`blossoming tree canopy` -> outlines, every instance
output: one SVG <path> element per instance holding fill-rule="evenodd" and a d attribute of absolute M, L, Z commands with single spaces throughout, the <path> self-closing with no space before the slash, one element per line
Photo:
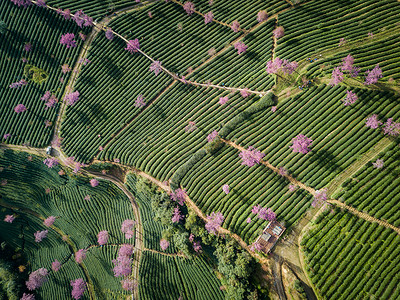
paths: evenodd
<path fill-rule="evenodd" d="M 257 14 L 257 20 L 259 23 L 267 20 L 268 18 L 268 13 L 264 10 L 260 11 Z"/>
<path fill-rule="evenodd" d="M 212 22 L 214 18 L 214 15 L 211 11 L 209 12 L 208 13 L 204 15 L 204 20 L 205 24 L 211 23 Z"/>
<path fill-rule="evenodd" d="M 230 27 L 232 30 L 233 31 L 236 33 L 240 31 L 240 23 L 236 20 L 234 21 L 233 21 Z"/>
<path fill-rule="evenodd" d="M 212 234 L 216 235 L 219 227 L 221 226 L 224 220 L 224 217 L 221 212 L 212 212 L 211 214 L 207 216 L 207 222 L 205 226 L 205 229 L 211 234 Z"/>
<path fill-rule="evenodd" d="M 22 104 L 18 104 L 14 109 L 14 111 L 18 114 L 22 112 L 24 112 L 28 109 Z"/>
<path fill-rule="evenodd" d="M 160 242 L 160 246 L 163 251 L 165 251 L 168 247 L 170 243 L 166 240 L 165 239 L 161 239 Z"/>
<path fill-rule="evenodd" d="M 44 220 L 44 225 L 48 227 L 51 227 L 54 223 L 56 219 L 56 217 L 54 216 L 50 216 Z"/>
<path fill-rule="evenodd" d="M 93 187 L 95 187 L 99 185 L 99 181 L 95 179 L 91 179 L 90 181 L 90 185 Z"/>
<path fill-rule="evenodd" d="M 81 264 L 86 257 L 86 254 L 87 250 L 85 249 L 79 249 L 75 254 L 75 261 L 80 264 Z"/>
<path fill-rule="evenodd" d="M 281 26 L 280 26 L 276 28 L 273 32 L 274 37 L 278 39 L 279 38 L 283 36 L 284 36 L 284 28 Z"/>
<path fill-rule="evenodd" d="M 195 10 L 195 6 L 193 2 L 186 1 L 183 6 L 183 8 L 185 11 L 189 16 L 193 14 Z"/>
<path fill-rule="evenodd" d="M 67 33 L 63 35 L 62 35 L 60 40 L 60 44 L 64 45 L 68 48 L 72 48 L 77 47 L 75 38 L 75 34 L 73 33 Z"/>
<path fill-rule="evenodd" d="M 254 166 L 255 164 L 259 164 L 264 156 L 265 156 L 265 154 L 256 149 L 252 146 L 251 145 L 248 149 L 243 151 L 239 153 L 239 157 L 242 159 L 242 165 L 246 165 L 250 167 Z"/>
<path fill-rule="evenodd" d="M 312 139 L 305 136 L 306 135 L 300 134 L 291 140 L 293 145 L 289 147 L 292 148 L 294 153 L 298 152 L 304 154 L 305 154 L 312 150 L 308 148 L 312 145 Z"/>
<path fill-rule="evenodd" d="M 97 236 L 98 238 L 98 243 L 99 245 L 103 245 L 107 244 L 109 237 L 108 231 L 106 230 L 102 231 L 100 231 Z"/>
<path fill-rule="evenodd" d="M 378 115 L 376 114 L 374 114 L 372 115 L 366 119 L 366 127 L 372 128 L 373 129 L 377 129 L 380 125 L 384 124 L 380 121 L 379 122 Z"/>
<path fill-rule="evenodd" d="M 75 280 L 71 280 L 72 291 L 71 292 L 72 298 L 77 300 L 81 298 L 83 294 L 86 290 L 86 282 L 81 278 L 79 278 Z"/>
<path fill-rule="evenodd" d="M 131 239 L 134 235 L 134 233 L 133 229 L 136 223 L 135 221 L 130 219 L 125 219 L 127 220 L 124 220 L 121 226 L 121 232 L 125 234 L 125 238 L 127 239 Z"/>
<path fill-rule="evenodd" d="M 149 69 L 154 72 L 156 76 L 159 74 L 162 69 L 161 68 L 161 63 L 162 65 L 161 61 L 153 61 L 155 62 L 151 62 L 153 63 L 151 64 Z"/>
<path fill-rule="evenodd" d="M 140 44 L 138 39 L 133 39 L 135 40 L 129 40 L 125 49 L 123 50 L 126 50 L 132 54 L 138 52 L 140 49 Z"/>
<path fill-rule="evenodd" d="M 31 273 L 30 273 L 28 281 L 26 281 L 26 285 L 29 290 L 31 291 L 36 289 L 42 286 L 48 279 L 48 270 L 44 268 L 41 268 L 37 270 Z"/>
<path fill-rule="evenodd" d="M 64 102 L 65 100 L 67 105 L 71 106 L 75 105 L 75 104 L 79 99 L 80 94 L 79 91 L 74 91 L 76 92 L 72 92 L 65 95 L 64 100 Z"/>
<path fill-rule="evenodd" d="M 234 48 L 237 50 L 239 55 L 246 52 L 247 48 L 247 47 L 242 41 L 238 41 L 240 42 L 236 42 L 234 45 Z"/>
<path fill-rule="evenodd" d="M 38 231 L 34 233 L 35 241 L 37 243 L 41 242 L 43 239 L 47 237 L 48 231 L 49 230 L 45 230 L 41 231 Z"/>
<path fill-rule="evenodd" d="M 344 105 L 347 106 L 353 104 L 357 101 L 358 97 L 354 92 L 350 91 L 346 91 L 346 97 L 343 101 Z"/>
<path fill-rule="evenodd" d="M 182 206 L 184 203 L 186 195 L 186 189 L 183 189 L 179 188 L 174 191 L 171 192 L 170 197 L 173 201 L 175 201 L 180 205 Z"/>

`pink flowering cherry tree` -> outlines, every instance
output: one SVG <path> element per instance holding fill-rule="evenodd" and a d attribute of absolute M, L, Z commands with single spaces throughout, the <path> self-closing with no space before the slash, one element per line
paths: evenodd
<path fill-rule="evenodd" d="M 75 254 L 75 261 L 80 264 L 81 264 L 86 257 L 86 254 L 87 250 L 85 249 L 79 249 Z"/>
<path fill-rule="evenodd" d="M 204 15 L 204 20 L 205 24 L 211 23 L 212 22 L 214 18 L 214 15 L 211 11 L 209 12 L 208 13 Z"/>
<path fill-rule="evenodd" d="M 215 130 L 211 132 L 207 137 L 207 141 L 210 143 L 214 141 L 218 136 L 218 132 Z"/>
<path fill-rule="evenodd" d="M 12 215 L 6 215 L 4 221 L 5 222 L 9 223 L 11 224 L 15 219 L 16 218 Z"/>
<path fill-rule="evenodd" d="M 188 15 L 191 16 L 195 11 L 195 6 L 193 2 L 186 1 L 183 6 L 183 8 Z"/>
<path fill-rule="evenodd" d="M 73 106 L 79 99 L 80 94 L 79 91 L 74 91 L 76 92 L 72 92 L 65 95 L 64 100 L 68 106 Z"/>
<path fill-rule="evenodd" d="M 229 194 L 230 190 L 229 189 L 229 185 L 228 184 L 224 184 L 222 187 L 222 189 L 225 194 Z"/>
<path fill-rule="evenodd" d="M 239 41 L 234 44 L 234 48 L 238 51 L 238 55 L 239 55 L 246 52 L 248 46 L 247 46 L 241 41 Z"/>
<path fill-rule="evenodd" d="M 178 223 L 184 218 L 181 214 L 179 207 L 175 207 L 177 208 L 174 208 L 173 217 L 172 215 L 171 221 L 174 223 Z"/>
<path fill-rule="evenodd" d="M 99 185 L 99 181 L 95 179 L 91 179 L 90 181 L 90 185 L 93 187 L 95 187 Z"/>
<path fill-rule="evenodd" d="M 366 85 L 370 85 L 378 82 L 378 78 L 379 79 L 383 77 L 381 67 L 380 69 L 379 64 L 377 64 L 372 70 L 368 70 L 365 72 L 366 76 L 364 84 Z"/>
<path fill-rule="evenodd" d="M 161 65 L 162 64 L 161 61 L 154 61 L 150 66 L 150 71 L 152 71 L 155 73 L 156 77 L 160 72 L 162 70 Z"/>
<path fill-rule="evenodd" d="M 186 197 L 186 189 L 183 189 L 179 188 L 174 191 L 171 192 L 170 197 L 172 200 L 176 202 L 181 206 L 183 205 Z"/>
<path fill-rule="evenodd" d="M 55 273 L 56 272 L 61 268 L 61 264 L 58 260 L 54 260 L 56 261 L 52 262 L 52 269 Z"/>
<path fill-rule="evenodd" d="M 49 230 L 45 230 L 41 231 L 38 231 L 34 233 L 35 241 L 37 243 L 41 242 L 43 239 L 47 237 L 48 231 Z"/>
<path fill-rule="evenodd" d="M 259 164 L 264 156 L 266 155 L 252 146 L 251 145 L 248 149 L 243 151 L 239 153 L 239 156 L 242 160 L 242 165 L 246 165 L 250 167 L 254 166 L 255 164 Z"/>
<path fill-rule="evenodd" d="M 100 231 L 97 236 L 98 238 L 98 243 L 99 245 L 103 245 L 107 244 L 109 237 L 108 231 L 106 230 L 102 231 Z"/>
<path fill-rule="evenodd" d="M 373 167 L 377 169 L 379 169 L 383 168 L 384 164 L 384 160 L 382 159 L 377 159 L 375 163 L 372 163 Z"/>
<path fill-rule="evenodd" d="M 49 216 L 49 217 L 45 219 L 43 223 L 44 223 L 45 226 L 50 227 L 53 225 L 56 219 L 56 217 L 54 216 Z"/>
<path fill-rule="evenodd" d="M 125 238 L 127 239 L 131 239 L 134 235 L 134 231 L 133 230 L 136 223 L 135 221 L 130 219 L 125 219 L 127 220 L 124 220 L 121 226 L 121 232 L 125 234 Z"/>
<path fill-rule="evenodd" d="M 358 100 L 358 96 L 353 92 L 348 90 L 347 92 L 346 90 L 346 97 L 343 101 L 344 105 L 347 106 L 353 104 Z"/>
<path fill-rule="evenodd" d="M 284 36 L 285 32 L 284 33 L 284 28 L 281 26 L 280 26 L 276 28 L 273 32 L 274 37 L 277 39 L 283 36 Z"/>
<path fill-rule="evenodd" d="M 388 118 L 383 128 L 383 132 L 385 135 L 394 136 L 398 136 L 400 133 L 400 122 L 393 122 L 393 118 Z"/>
<path fill-rule="evenodd" d="M 86 282 L 81 278 L 79 278 L 75 280 L 71 280 L 71 284 L 72 288 L 71 294 L 72 298 L 77 300 L 81 298 L 86 290 L 87 286 Z"/>
<path fill-rule="evenodd" d="M 380 121 L 379 122 L 378 115 L 376 114 L 374 114 L 372 115 L 366 119 L 366 127 L 372 128 L 373 129 L 377 129 L 380 125 L 384 124 Z"/>
<path fill-rule="evenodd" d="M 304 154 L 305 154 L 312 150 L 308 148 L 312 145 L 312 139 L 305 136 L 306 135 L 300 134 L 291 140 L 293 145 L 289 147 L 292 148 L 294 153 L 298 152 Z"/>
<path fill-rule="evenodd" d="M 328 85 L 335 86 L 341 82 L 342 82 L 344 78 L 342 73 L 340 67 L 335 67 L 332 73 L 332 75 L 331 79 Z"/>
<path fill-rule="evenodd" d="M 319 207 L 326 202 L 328 198 L 327 194 L 327 190 L 325 189 L 321 189 L 323 190 L 317 190 L 314 195 L 314 199 L 311 205 L 314 207 Z"/>
<path fill-rule="evenodd" d="M 224 217 L 221 212 L 212 212 L 211 214 L 207 216 L 207 222 L 205 226 L 205 229 L 211 234 L 216 235 L 218 231 L 218 229 L 222 224 L 224 220 Z"/>
<path fill-rule="evenodd" d="M 234 21 L 233 21 L 231 25 L 230 26 L 230 27 L 232 30 L 233 31 L 236 33 L 240 31 L 240 23 L 236 20 Z"/>
<path fill-rule="evenodd" d="M 129 40 L 125 49 L 123 50 L 126 50 L 132 54 L 138 52 L 140 49 L 140 44 L 138 39 L 133 39 L 135 40 Z"/>
<path fill-rule="evenodd" d="M 14 109 L 14 111 L 18 114 L 22 112 L 24 112 L 28 109 L 22 104 L 18 104 Z"/>
<path fill-rule="evenodd" d="M 161 239 L 160 242 L 160 246 L 163 251 L 164 251 L 168 248 L 170 244 L 167 240 L 163 239 Z"/>
<path fill-rule="evenodd" d="M 260 23 L 267 20 L 268 18 L 268 13 L 264 10 L 260 11 L 257 14 L 257 21 Z"/>
<path fill-rule="evenodd" d="M 77 47 L 75 38 L 75 34 L 73 33 L 67 33 L 63 35 L 62 36 L 60 40 L 60 44 L 65 45 L 68 49 L 71 48 Z"/>
<path fill-rule="evenodd" d="M 26 285 L 29 290 L 31 291 L 36 289 L 42 286 L 48 279 L 48 270 L 44 268 L 41 268 L 37 270 L 31 273 L 30 273 L 28 281 L 26 281 Z"/>

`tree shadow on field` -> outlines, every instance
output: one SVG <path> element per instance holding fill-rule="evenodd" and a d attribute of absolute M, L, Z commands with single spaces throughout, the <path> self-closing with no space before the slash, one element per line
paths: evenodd
<path fill-rule="evenodd" d="M 339 159 L 332 154 L 330 150 L 322 149 L 317 152 L 312 151 L 312 155 L 310 156 L 310 160 L 311 162 L 315 162 L 321 167 L 330 172 L 332 172 L 339 173 L 343 171 L 343 169 L 338 163 Z"/>
<path fill-rule="evenodd" d="M 152 105 L 154 110 L 154 115 L 158 118 L 162 120 L 166 119 L 166 115 L 164 111 L 157 103 L 153 103 Z"/>

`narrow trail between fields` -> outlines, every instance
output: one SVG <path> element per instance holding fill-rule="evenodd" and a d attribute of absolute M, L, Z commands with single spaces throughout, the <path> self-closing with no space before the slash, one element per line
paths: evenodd
<path fill-rule="evenodd" d="M 337 200 L 333 199 L 326 200 L 326 202 L 340 207 L 347 210 L 351 213 L 361 218 L 370 222 L 374 222 L 380 225 L 393 230 L 400 235 L 400 228 L 396 227 L 393 225 L 385 221 L 383 221 L 371 216 L 368 214 L 360 211 Z M 314 196 L 316 192 L 316 190 L 308 186 L 307 186 L 290 175 L 280 175 L 286 178 L 293 184 L 309 192 Z M 237 145 L 233 142 L 228 140 L 220 139 L 225 143 L 230 146 L 240 151 L 247 151 L 243 146 Z M 260 163 L 264 165 L 276 173 L 279 174 L 279 169 L 270 164 L 268 161 L 261 160 Z M 386 148 L 385 144 L 379 146 Z"/>
<path fill-rule="evenodd" d="M 47 218 L 45 218 L 36 212 L 26 208 L 14 206 L 4 202 L 0 199 L 0 206 L 3 207 L 8 208 L 14 211 L 20 211 L 26 214 L 32 215 L 41 220 L 43 221 Z M 88 282 L 88 291 L 91 299 L 96 299 L 94 290 L 94 286 L 88 271 L 83 261 L 82 263 L 77 265 L 81 268 L 85 275 L 86 282 Z M 65 241 L 68 245 L 71 252 L 71 255 L 79 250 L 76 246 L 66 234 L 59 228 L 53 225 L 52 226 L 48 227 L 52 229 L 56 232 L 62 237 L 65 236 L 67 237 Z"/>

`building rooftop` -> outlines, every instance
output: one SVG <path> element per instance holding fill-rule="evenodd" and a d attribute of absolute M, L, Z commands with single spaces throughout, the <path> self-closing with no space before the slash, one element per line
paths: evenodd
<path fill-rule="evenodd" d="M 267 224 L 267 225 L 261 234 L 256 241 L 256 242 L 260 247 L 261 251 L 267 254 L 269 253 L 276 243 L 285 230 L 286 229 L 283 225 L 276 221 L 272 221 Z"/>

